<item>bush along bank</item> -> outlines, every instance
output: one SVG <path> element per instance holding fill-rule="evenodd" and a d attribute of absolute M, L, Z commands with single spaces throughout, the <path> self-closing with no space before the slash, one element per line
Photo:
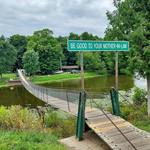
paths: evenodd
<path fill-rule="evenodd" d="M 39 111 L 36 111 L 36 109 L 23 108 L 20 106 L 14 106 L 8 107 L 0 106 L 0 148 L 6 149 L 11 149 L 14 145 L 16 149 L 20 150 L 21 148 L 28 149 L 50 149 L 50 148 L 54 150 L 65 150 L 66 148 L 58 142 L 58 139 L 63 138 L 74 135 L 75 133 L 75 118 L 72 117 L 62 112 L 56 111 L 50 108 L 49 110 L 49 108 L 41 115 L 39 115 Z M 9 144 L 8 148 L 7 144 Z"/>
<path fill-rule="evenodd" d="M 145 130 L 146 131 L 150 132 L 150 117 L 148 116 L 147 109 L 147 92 L 145 90 L 135 87 L 134 90 L 134 92 L 132 96 L 132 103 L 123 103 L 122 101 L 121 106 L 121 116 L 126 120 L 130 122 L 134 125 L 141 129 Z"/>

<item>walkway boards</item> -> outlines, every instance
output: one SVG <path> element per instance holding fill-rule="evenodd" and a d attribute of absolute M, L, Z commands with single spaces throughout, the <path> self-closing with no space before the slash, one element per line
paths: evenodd
<path fill-rule="evenodd" d="M 111 149 L 116 150 L 136 150 L 134 149 L 141 150 L 150 150 L 150 134 L 135 127 L 131 124 L 123 119 L 119 117 L 111 115 L 112 114 L 107 114 L 109 117 L 129 140 L 135 147 L 135 148 L 131 145 L 119 131 L 108 119 L 101 111 L 95 108 L 91 109 L 87 108 L 89 109 L 86 109 L 86 118 L 87 118 L 86 122 L 91 129 L 101 138 L 108 144 Z"/>
<path fill-rule="evenodd" d="M 94 108 L 86 107 L 85 118 L 86 116 L 86 122 L 89 127 L 112 149 L 115 150 L 136 150 L 132 146 L 125 138 L 117 129 L 108 119 L 104 114 L 103 112 L 96 108 Z M 136 148 L 138 150 L 150 150 L 150 134 L 135 127 L 133 125 L 121 118 L 110 114 L 108 112 L 108 116 L 117 126 L 130 141 Z M 52 106 L 59 109 L 77 116 L 77 105 L 72 103 L 69 103 L 70 111 L 68 110 L 68 106 L 66 101 L 60 100 L 55 98 L 53 101 L 49 101 L 48 103 Z"/>

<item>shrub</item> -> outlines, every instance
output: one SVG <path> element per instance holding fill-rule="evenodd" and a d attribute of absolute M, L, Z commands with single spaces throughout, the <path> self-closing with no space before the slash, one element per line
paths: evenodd
<path fill-rule="evenodd" d="M 55 128 L 53 128 L 52 132 L 55 136 L 59 137 L 64 138 L 71 136 L 75 134 L 75 127 L 76 129 L 75 125 L 76 127 L 75 118 L 71 117 L 70 117 L 66 119 L 63 119 L 59 127 Z"/>
<path fill-rule="evenodd" d="M 75 118 L 73 117 L 71 117 L 62 113 L 61 113 L 54 111 L 48 111 L 45 115 L 45 123 L 46 127 L 52 128 L 52 133 L 58 137 L 67 137 L 73 135 L 75 132 L 75 127 L 76 123 L 75 122 Z"/>
<path fill-rule="evenodd" d="M 67 137 L 71 136 L 75 134 L 76 124 L 75 118 L 71 117 L 68 118 L 63 121 L 62 127 L 61 125 L 62 131 L 62 132 L 61 136 L 65 138 L 66 137 Z"/>
<path fill-rule="evenodd" d="M 134 88 L 134 93 L 132 97 L 133 103 L 137 106 L 141 106 L 143 102 L 146 102 L 147 100 L 146 95 L 147 97 L 147 92 L 143 89 L 141 89 L 137 87 Z"/>
<path fill-rule="evenodd" d="M 9 111 L 6 107 L 2 106 L 0 108 L 0 127 L 3 128 L 7 128 L 8 124 L 8 119 L 9 121 L 8 117 L 9 115 Z"/>
<path fill-rule="evenodd" d="M 30 131 L 32 130 L 37 131 L 44 131 L 48 132 L 49 131 L 58 136 L 59 137 L 67 137 L 73 135 L 75 132 L 75 127 L 76 123 L 75 122 L 75 118 L 69 116 L 64 113 L 60 113 L 56 111 L 50 110 L 47 111 L 44 117 L 44 125 L 48 128 L 44 128 L 43 125 L 43 124 L 40 118 L 36 112 L 32 112 L 32 111 L 26 108 L 22 108 L 21 106 L 12 106 L 7 108 L 3 106 L 1 106 L 0 109 L 0 127 L 1 129 L 5 129 L 21 131 L 27 130 Z"/>
<path fill-rule="evenodd" d="M 62 122 L 62 119 L 59 117 L 57 112 L 55 111 L 48 111 L 45 115 L 45 123 L 46 127 L 52 127 L 53 128 L 61 126 Z"/>
<path fill-rule="evenodd" d="M 41 122 L 39 118 L 36 114 L 31 112 L 31 111 L 26 108 L 22 108 L 21 106 L 12 106 L 7 108 L 3 106 L 1 106 L 0 109 L 0 126 L 1 128 L 10 129 L 20 130 L 29 129 L 41 129 L 42 127 L 42 126 Z"/>
<path fill-rule="evenodd" d="M 147 104 L 145 103 L 143 103 L 140 108 L 138 106 L 138 108 L 131 105 L 123 104 L 121 104 L 121 115 L 124 119 L 129 121 L 133 123 L 137 121 L 140 121 L 144 119 L 144 117 L 147 117 Z"/>

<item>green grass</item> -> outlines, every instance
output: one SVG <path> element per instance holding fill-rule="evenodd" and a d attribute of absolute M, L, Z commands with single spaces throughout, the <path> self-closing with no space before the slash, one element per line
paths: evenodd
<path fill-rule="evenodd" d="M 149 120 L 143 120 L 134 122 L 133 125 L 134 125 L 139 128 L 148 132 L 150 132 L 150 117 Z"/>
<path fill-rule="evenodd" d="M 147 105 L 148 104 L 144 103 L 143 104 L 137 107 L 137 108 L 127 104 L 125 105 L 121 105 L 121 109 L 122 115 L 123 118 L 128 121 L 132 124 L 140 129 L 144 130 L 148 132 L 150 132 L 150 118 L 147 114 Z"/>
<path fill-rule="evenodd" d="M 36 75 L 31 77 L 32 82 L 37 83 L 39 84 L 52 82 L 57 81 L 68 80 L 72 79 L 76 79 L 80 78 L 80 74 L 72 74 L 68 73 L 64 73 L 62 74 L 46 75 Z M 0 80 L 0 87 L 6 87 L 8 86 L 7 83 L 10 79 L 16 79 L 16 74 L 12 73 L 13 74 L 3 74 L 3 78 L 1 79 Z M 93 72 L 86 72 L 85 74 L 85 78 L 88 78 L 97 76 L 97 74 Z"/>
<path fill-rule="evenodd" d="M 57 137 L 50 133 L 35 132 L 23 131 L 25 132 L 9 131 L 4 131 L 0 130 L 0 150 L 66 150 L 65 146 L 59 143 Z"/>
<path fill-rule="evenodd" d="M 62 74 L 49 75 L 35 76 L 34 76 L 30 79 L 35 83 L 47 83 L 55 81 L 59 81 L 72 79 L 76 79 L 80 78 L 80 74 L 72 74 L 68 73 L 64 73 Z M 92 72 L 88 72 L 84 74 L 85 78 L 89 78 L 92 77 L 97 76 L 97 74 Z"/>
<path fill-rule="evenodd" d="M 0 87 L 4 87 L 7 86 L 7 81 L 9 81 L 11 79 L 15 79 L 16 78 L 16 74 L 12 73 L 10 74 L 3 74 L 2 79 L 0 77 Z"/>

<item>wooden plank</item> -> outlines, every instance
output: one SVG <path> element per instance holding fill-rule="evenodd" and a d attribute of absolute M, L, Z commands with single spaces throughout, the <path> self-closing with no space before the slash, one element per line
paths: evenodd
<path fill-rule="evenodd" d="M 149 145 L 150 144 L 150 140 L 146 140 L 145 138 L 139 138 L 131 140 L 134 145 L 136 145 L 136 147 L 141 147 L 145 145 Z"/>
<path fill-rule="evenodd" d="M 86 107 L 85 109 L 85 113 L 93 112 L 94 111 L 99 110 L 96 108 Z"/>
<path fill-rule="evenodd" d="M 146 145 L 144 145 L 137 148 L 137 150 L 150 150 L 150 144 Z"/>
<path fill-rule="evenodd" d="M 87 118 L 87 119 L 90 125 L 91 122 L 91 124 L 95 124 L 98 123 L 99 124 L 101 122 L 105 122 L 110 120 L 104 115 L 100 116 L 99 116 L 92 118 Z M 120 118 L 112 116 L 111 114 L 106 115 L 113 121 L 113 120 L 120 119 Z"/>
<path fill-rule="evenodd" d="M 123 140 L 121 141 L 116 142 L 114 138 L 110 138 L 102 134 L 99 134 L 100 137 L 114 150 L 114 149 L 119 150 L 133 150 L 133 148 L 130 143 L 125 140 L 127 139 L 124 139 L 124 136 L 123 138 L 121 134 L 120 137 L 117 139 L 121 140 L 119 139 Z"/>
<path fill-rule="evenodd" d="M 104 115 L 104 113 L 100 111 L 96 110 L 98 111 L 94 111 L 89 113 L 85 113 L 85 117 L 89 119 L 92 118 L 99 116 Z"/>
<path fill-rule="evenodd" d="M 116 136 L 122 134 L 116 129 L 118 128 L 113 128 L 115 129 L 105 132 L 99 132 L 104 134 L 108 136 L 106 137 L 111 137 Z M 125 134 L 131 132 L 135 131 L 134 130 L 130 128 L 121 128 L 121 131 Z"/>
<path fill-rule="evenodd" d="M 111 126 L 115 126 L 112 124 L 113 123 L 109 121 L 111 120 L 106 120 L 108 121 L 105 121 L 97 123 L 92 123 L 89 125 L 93 128 L 102 128 L 110 126 L 109 127 Z M 124 120 L 117 119 L 113 121 L 114 123 L 115 124 L 116 124 L 117 127 L 117 125 L 127 122 Z"/>
<path fill-rule="evenodd" d="M 126 142 L 122 143 L 116 144 L 117 149 L 120 150 L 135 150 L 131 145 L 129 142 Z"/>

